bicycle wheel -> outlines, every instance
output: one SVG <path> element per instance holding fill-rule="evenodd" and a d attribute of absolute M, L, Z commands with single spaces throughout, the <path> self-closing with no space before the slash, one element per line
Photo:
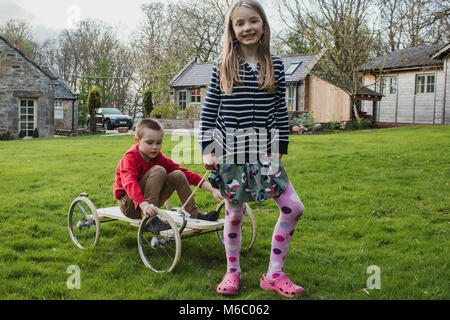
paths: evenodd
<path fill-rule="evenodd" d="M 68 223 L 69 235 L 76 246 L 82 249 L 95 246 L 98 242 L 100 234 L 100 227 L 99 218 L 95 207 L 91 201 L 85 197 L 76 197 L 70 207 L 68 215 Z"/>
<path fill-rule="evenodd" d="M 138 247 L 141 258 L 145 266 L 158 273 L 170 272 L 174 269 L 178 262 L 181 254 L 181 238 L 177 226 L 171 217 L 163 211 L 159 211 L 159 214 L 155 217 L 148 217 L 143 220 L 140 225 L 138 235 Z"/>

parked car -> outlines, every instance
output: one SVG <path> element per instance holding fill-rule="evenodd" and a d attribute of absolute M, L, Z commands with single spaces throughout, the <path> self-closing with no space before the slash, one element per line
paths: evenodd
<path fill-rule="evenodd" d="M 127 127 L 131 129 L 133 125 L 133 120 L 129 115 L 124 115 L 121 111 L 116 108 L 98 108 L 96 115 L 96 122 L 97 126 L 102 126 L 106 130 L 110 130 L 119 127 Z M 91 115 L 87 115 L 87 125 L 89 128 L 90 116 Z"/>

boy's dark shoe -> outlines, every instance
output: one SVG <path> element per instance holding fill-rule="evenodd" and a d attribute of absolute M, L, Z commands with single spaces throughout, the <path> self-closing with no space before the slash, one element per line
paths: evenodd
<path fill-rule="evenodd" d="M 198 212 L 197 219 L 199 219 L 209 221 L 214 221 L 218 219 L 219 217 L 219 212 L 215 210 L 211 211 L 207 213 L 204 213 Z"/>
<path fill-rule="evenodd" d="M 162 231 L 171 229 L 171 227 L 169 224 L 162 221 L 157 217 L 155 217 L 145 226 L 145 230 L 154 234 L 159 235 L 160 232 Z"/>

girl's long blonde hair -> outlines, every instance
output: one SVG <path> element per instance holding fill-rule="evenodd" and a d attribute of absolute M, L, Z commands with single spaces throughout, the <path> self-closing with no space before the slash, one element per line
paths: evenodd
<path fill-rule="evenodd" d="M 241 58 L 240 46 L 233 28 L 232 18 L 236 10 L 241 6 L 245 6 L 254 10 L 259 14 L 263 22 L 263 35 L 259 43 L 258 52 L 260 66 L 259 81 L 259 88 L 270 93 L 275 93 L 275 78 L 272 57 L 270 51 L 270 29 L 267 18 L 263 9 L 258 2 L 251 0 L 243 0 L 235 3 L 229 11 L 225 21 L 224 46 L 220 67 L 220 89 L 228 95 L 232 94 L 233 84 L 242 84 L 242 81 L 239 77 L 240 70 L 243 70 L 243 64 Z"/>

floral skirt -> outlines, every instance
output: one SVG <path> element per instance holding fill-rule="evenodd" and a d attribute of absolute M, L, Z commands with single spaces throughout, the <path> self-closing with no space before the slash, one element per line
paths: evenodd
<path fill-rule="evenodd" d="M 262 162 L 258 160 L 256 164 L 220 164 L 218 169 L 212 170 L 208 179 L 213 187 L 220 190 L 222 196 L 233 202 L 243 203 L 244 202 L 259 202 L 276 197 L 285 191 L 288 185 L 289 181 L 288 177 L 284 169 L 282 162 L 278 160 L 270 162 Z"/>

